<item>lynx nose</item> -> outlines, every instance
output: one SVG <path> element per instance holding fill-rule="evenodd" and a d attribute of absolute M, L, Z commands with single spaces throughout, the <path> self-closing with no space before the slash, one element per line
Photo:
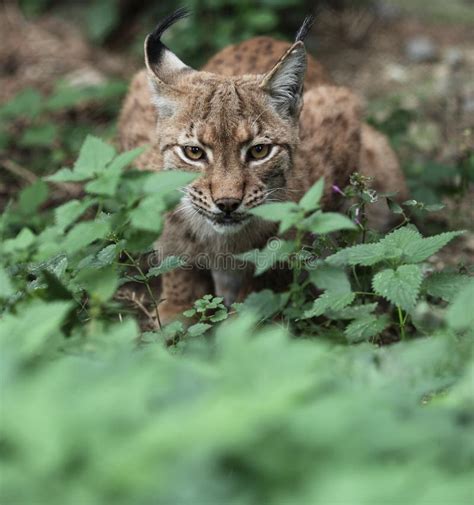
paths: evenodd
<path fill-rule="evenodd" d="M 215 201 L 216 206 L 224 213 L 228 215 L 229 215 L 236 210 L 239 206 L 241 202 L 241 200 L 233 198 L 222 198 Z"/>

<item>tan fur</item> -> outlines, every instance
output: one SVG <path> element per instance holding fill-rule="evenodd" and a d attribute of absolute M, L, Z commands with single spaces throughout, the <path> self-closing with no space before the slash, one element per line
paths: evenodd
<path fill-rule="evenodd" d="M 355 170 L 375 177 L 375 187 L 382 191 L 399 191 L 405 197 L 406 186 L 396 158 L 385 137 L 360 121 L 361 111 L 359 101 L 348 89 L 332 85 L 324 70 L 313 58 L 309 57 L 305 83 L 304 103 L 298 124 L 276 112 L 269 104 L 267 96 L 259 85 L 263 74 L 271 69 L 291 45 L 266 37 L 259 37 L 223 50 L 211 59 L 201 72 L 178 72 L 167 92 L 167 99 L 179 105 L 172 116 L 154 107 L 146 70 L 139 72 L 133 80 L 119 119 L 119 138 L 122 149 L 129 149 L 148 143 L 152 147 L 137 160 L 139 168 L 150 170 L 176 168 L 200 172 L 202 176 L 190 185 L 182 205 L 169 215 L 164 232 L 157 245 L 164 254 L 184 255 L 195 268 L 165 274 L 162 297 L 167 300 L 160 306 L 161 317 L 167 322 L 212 287 L 211 270 L 216 292 L 226 294 L 226 301 L 265 285 L 273 287 L 274 282 L 260 279 L 257 287 L 250 271 L 218 264 L 223 256 L 262 247 L 277 233 L 275 224 L 254 218 L 243 221 L 241 229 L 232 233 L 218 232 L 219 226 L 211 226 L 205 216 L 212 217 L 219 199 L 242 199 L 241 207 L 247 210 L 269 200 L 298 200 L 315 181 L 324 176 L 326 183 L 322 206 L 326 209 L 339 209 L 343 201 L 330 189 L 333 184 L 344 187 Z M 250 167 L 242 158 L 241 147 L 255 138 L 267 138 L 278 147 L 271 160 Z M 213 147 L 209 163 L 199 166 L 187 163 L 180 157 L 176 145 L 197 144 Z M 375 220 L 382 226 L 387 220 L 386 209 L 380 208 Z M 199 258 L 204 259 L 206 269 L 198 269 Z"/>

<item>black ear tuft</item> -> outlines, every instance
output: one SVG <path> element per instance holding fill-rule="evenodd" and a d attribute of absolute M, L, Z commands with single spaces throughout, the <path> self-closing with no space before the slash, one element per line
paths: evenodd
<path fill-rule="evenodd" d="M 150 65 L 158 65 L 163 51 L 166 48 L 161 41 L 162 34 L 178 21 L 189 16 L 190 12 L 187 8 L 181 7 L 162 20 L 148 36 L 146 40 L 146 48 L 145 46 L 146 57 Z"/>
<path fill-rule="evenodd" d="M 299 29 L 297 33 L 295 38 L 295 42 L 301 41 L 303 42 L 310 30 L 314 23 L 316 18 L 315 15 L 311 14 L 304 19 L 303 23 Z"/>

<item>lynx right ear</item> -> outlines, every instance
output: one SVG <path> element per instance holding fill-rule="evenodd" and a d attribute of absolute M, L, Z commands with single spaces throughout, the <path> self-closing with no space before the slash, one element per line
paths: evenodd
<path fill-rule="evenodd" d="M 269 72 L 264 76 L 260 86 L 263 89 L 270 95 L 271 101 L 278 112 L 284 117 L 293 119 L 297 118 L 300 111 L 302 102 L 303 86 L 306 71 L 307 61 L 305 46 L 303 42 L 315 20 L 314 16 L 311 15 L 306 17 L 296 35 L 294 43 Z"/>
<path fill-rule="evenodd" d="M 162 43 L 161 37 L 166 30 L 177 21 L 184 18 L 189 14 L 186 9 L 180 8 L 160 22 L 153 32 L 146 37 L 144 45 L 145 59 L 145 63 L 148 70 L 149 80 L 154 93 L 154 100 L 159 110 L 160 115 L 168 116 L 172 114 L 176 106 L 177 91 L 173 88 L 173 84 L 181 72 L 194 71 L 186 65 L 171 51 Z"/>

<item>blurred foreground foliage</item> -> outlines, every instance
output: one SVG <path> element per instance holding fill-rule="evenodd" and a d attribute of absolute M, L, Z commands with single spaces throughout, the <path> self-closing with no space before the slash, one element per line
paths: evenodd
<path fill-rule="evenodd" d="M 118 504 L 142 503 L 209 504 L 358 503 L 467 504 L 472 502 L 474 398 L 472 384 L 474 368 L 468 342 L 446 334 L 380 349 L 368 345 L 339 348 L 315 341 L 292 341 L 281 326 L 258 330 L 250 313 L 220 327 L 212 341 L 192 341 L 172 354 L 155 343 L 134 350 L 131 341 L 139 332 L 132 320 L 117 324 L 79 343 L 65 338 L 60 328 L 69 308 L 66 302 L 37 302 L 16 315 L 6 316 L 0 323 L 2 354 L 2 409 L 0 475 L 2 503 L 99 504 L 112 501 Z"/>

